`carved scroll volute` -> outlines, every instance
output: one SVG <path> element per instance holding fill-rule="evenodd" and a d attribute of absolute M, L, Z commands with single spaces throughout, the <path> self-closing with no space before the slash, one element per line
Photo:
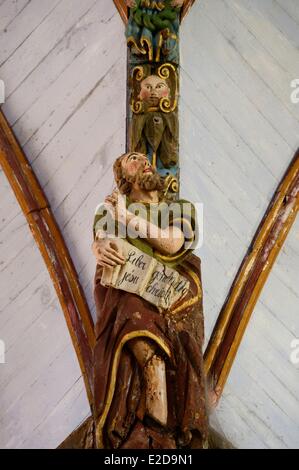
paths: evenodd
<path fill-rule="evenodd" d="M 173 112 L 176 110 L 178 103 L 178 78 L 177 69 L 174 65 L 169 63 L 165 63 L 159 67 L 157 71 L 157 75 L 161 78 L 167 81 L 170 85 L 170 98 L 163 98 L 160 100 L 159 107 L 162 112 L 168 113 Z"/>
<path fill-rule="evenodd" d="M 164 187 L 164 196 L 167 197 L 168 195 L 168 193 L 176 193 L 176 195 L 179 191 L 179 182 L 176 177 L 172 176 L 173 175 L 169 175 L 165 178 Z"/>
<path fill-rule="evenodd" d="M 143 104 L 141 100 L 140 99 L 140 84 L 145 77 L 146 75 L 144 66 L 140 65 L 133 68 L 132 73 L 130 84 L 131 84 L 131 109 L 134 114 L 140 114 L 143 110 Z"/>

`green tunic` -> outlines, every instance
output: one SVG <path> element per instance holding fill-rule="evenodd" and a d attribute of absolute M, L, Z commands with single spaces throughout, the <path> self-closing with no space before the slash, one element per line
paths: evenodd
<path fill-rule="evenodd" d="M 138 237 L 136 238 L 130 237 L 123 226 L 114 225 L 113 217 L 104 205 L 99 206 L 95 214 L 93 226 L 93 235 L 95 241 L 97 232 L 100 229 L 104 231 L 111 236 L 119 236 L 126 239 L 130 243 L 145 253 L 155 258 L 169 267 L 175 267 L 179 264 L 191 253 L 194 248 L 194 244 L 198 238 L 198 230 L 196 218 L 196 211 L 194 205 L 188 201 L 183 199 L 173 202 L 164 201 L 159 203 L 133 203 L 126 197 L 126 205 L 128 210 L 134 214 L 142 217 L 162 229 L 166 229 L 169 226 L 175 226 L 181 229 L 184 235 L 185 241 L 184 245 L 177 254 L 167 256 L 163 255 L 153 248 L 145 238 Z M 137 210 L 142 207 L 141 211 Z"/>

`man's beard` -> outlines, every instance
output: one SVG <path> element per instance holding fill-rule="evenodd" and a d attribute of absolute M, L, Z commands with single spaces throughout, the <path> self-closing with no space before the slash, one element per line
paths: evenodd
<path fill-rule="evenodd" d="M 157 171 L 153 171 L 153 173 L 144 173 L 144 170 L 142 169 L 134 176 L 125 175 L 126 181 L 132 184 L 138 183 L 137 184 L 139 185 L 140 189 L 148 191 L 154 191 L 156 190 L 161 191 L 163 188 L 163 181 L 161 177 Z"/>
<path fill-rule="evenodd" d="M 155 96 L 151 96 L 151 98 L 150 96 L 146 102 L 148 105 L 149 106 L 155 107 L 159 106 L 160 100 L 161 99 Z"/>

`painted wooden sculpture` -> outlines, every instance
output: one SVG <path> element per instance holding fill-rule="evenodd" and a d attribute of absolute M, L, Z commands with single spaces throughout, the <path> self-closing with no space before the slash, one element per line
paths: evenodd
<path fill-rule="evenodd" d="M 186 210 L 187 200 L 169 204 L 175 207 L 175 216 L 166 217 L 169 206 L 163 192 L 163 180 L 144 154 L 130 152 L 118 158 L 113 166 L 118 192 L 114 192 L 97 211 L 94 226 L 95 241 L 93 247 L 97 262 L 95 282 L 95 299 L 97 307 L 96 344 L 94 359 L 94 407 L 97 447 L 122 448 L 169 448 L 188 447 L 201 448 L 207 446 L 208 429 L 202 349 L 203 343 L 203 324 L 202 295 L 199 258 L 190 257 L 196 232 L 195 208 L 190 204 L 190 211 Z M 129 244 L 125 257 L 121 238 L 111 233 L 107 226 L 113 227 L 111 217 L 123 224 L 127 230 L 126 240 Z M 115 271 L 119 265 L 120 269 L 117 283 L 112 287 L 103 283 L 103 272 Z M 144 282 L 150 271 L 150 276 L 142 293 L 137 287 Z M 138 229 L 138 237 L 134 239 L 130 229 L 130 225 Z M 138 213 L 144 208 L 144 216 L 132 214 L 139 202 Z M 174 303 L 168 302 L 172 293 L 176 294 Z M 158 212 L 158 226 L 153 222 Z"/>

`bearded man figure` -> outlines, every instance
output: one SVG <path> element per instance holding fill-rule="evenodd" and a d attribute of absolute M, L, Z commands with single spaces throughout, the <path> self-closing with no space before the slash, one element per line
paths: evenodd
<path fill-rule="evenodd" d="M 96 428 L 96 444 L 97 448 L 150 449 L 207 448 L 208 424 L 202 350 L 204 338 L 200 260 L 191 254 L 196 236 L 196 222 L 194 206 L 182 199 L 177 203 L 181 209 L 189 204 L 191 211 L 181 211 L 179 216 L 170 214 L 165 224 L 162 211 L 168 211 L 169 203 L 161 197 L 162 183 L 161 179 L 144 154 L 132 152 L 119 157 L 114 164 L 114 173 L 117 191 L 105 199 L 105 204 L 97 209 L 93 226 L 94 236 L 93 251 L 97 262 L 94 293 L 97 311 L 96 336 L 96 346 L 94 352 L 94 417 Z M 126 231 L 126 239 L 132 246 L 161 263 L 165 267 L 171 267 L 188 281 L 189 291 L 168 309 L 160 309 L 140 296 L 114 287 L 107 287 L 101 283 L 103 270 L 117 268 L 126 262 L 121 249 L 120 228 L 127 228 L 133 222 L 138 228 L 138 236 L 134 237 Z M 116 235 L 111 233 L 107 224 L 103 224 L 103 218 L 117 220 Z M 137 216 L 129 209 L 137 203 L 142 203 L 146 211 Z"/>

